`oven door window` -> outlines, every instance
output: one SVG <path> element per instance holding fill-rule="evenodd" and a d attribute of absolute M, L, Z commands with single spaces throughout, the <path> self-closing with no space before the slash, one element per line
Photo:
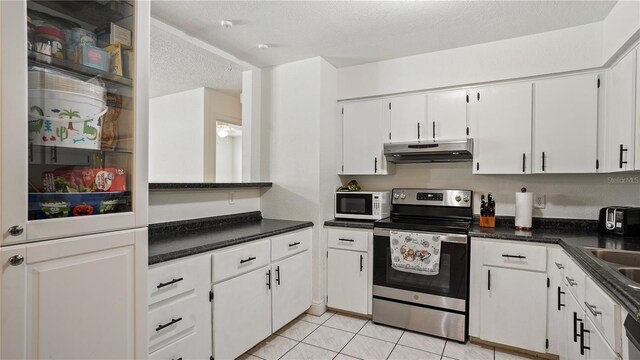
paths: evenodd
<path fill-rule="evenodd" d="M 346 194 L 336 194 L 336 213 L 338 214 L 365 215 L 372 215 L 372 194 L 361 194 L 350 193 Z"/>
<path fill-rule="evenodd" d="M 461 299 L 467 299 L 467 283 L 468 249 L 467 244 L 461 243 L 442 242 L 441 248 L 439 275 L 424 275 L 399 271 L 392 268 L 390 244 L 389 237 L 381 236 L 374 236 L 374 285 L 400 289 L 410 291 Z"/>

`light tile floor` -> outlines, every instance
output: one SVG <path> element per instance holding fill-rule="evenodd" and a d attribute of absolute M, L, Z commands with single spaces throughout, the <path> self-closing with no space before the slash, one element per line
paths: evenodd
<path fill-rule="evenodd" d="M 290 360 L 351 360 L 355 359 L 372 360 L 445 360 L 451 359 L 466 360 L 521 360 L 530 358 L 497 350 L 492 347 L 485 347 L 469 343 L 464 344 L 390 327 L 375 324 L 366 319 L 338 313 L 327 312 L 320 316 L 305 314 L 288 324 L 273 335 L 251 349 L 238 359 L 247 360 L 275 360 L 279 359 Z"/>

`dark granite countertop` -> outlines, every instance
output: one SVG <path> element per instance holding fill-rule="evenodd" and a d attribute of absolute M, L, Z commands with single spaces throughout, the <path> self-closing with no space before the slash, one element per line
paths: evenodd
<path fill-rule="evenodd" d="M 640 251 L 640 237 L 621 237 L 610 235 L 600 234 L 587 223 L 572 228 L 561 226 L 555 228 L 547 226 L 531 231 L 517 231 L 507 224 L 502 224 L 493 229 L 480 227 L 476 223 L 472 226 L 469 235 L 476 238 L 485 238 L 556 244 L 560 245 L 588 275 L 598 283 L 610 296 L 638 319 L 640 319 L 640 288 L 630 287 L 634 284 L 621 274 L 613 267 L 607 263 L 591 255 L 585 247 L 604 248 L 610 249 Z"/>
<path fill-rule="evenodd" d="M 229 246 L 243 243 L 284 233 L 313 226 L 312 222 L 269 219 L 262 218 L 259 212 L 254 212 L 235 215 L 151 225 L 149 231 L 148 261 L 149 265 L 210 251 Z"/>
<path fill-rule="evenodd" d="M 348 228 L 373 229 L 374 224 L 374 220 L 367 220 L 345 219 L 335 219 L 329 220 L 324 222 L 324 226 L 341 227 Z"/>
<path fill-rule="evenodd" d="M 149 183 L 149 190 L 196 190 L 219 189 L 248 188 L 268 188 L 272 187 L 272 182 L 237 182 L 235 183 Z"/>

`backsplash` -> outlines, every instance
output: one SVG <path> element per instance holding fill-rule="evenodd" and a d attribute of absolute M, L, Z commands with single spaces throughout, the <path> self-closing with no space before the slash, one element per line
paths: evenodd
<path fill-rule="evenodd" d="M 458 163 L 405 164 L 396 165 L 395 174 L 386 176 L 340 176 L 344 184 L 353 178 L 358 181 L 363 190 L 369 191 L 388 190 L 398 187 L 444 188 L 469 189 L 474 192 L 474 213 L 479 214 L 480 194 L 492 192 L 496 200 L 496 215 L 513 216 L 515 211 L 515 193 L 524 187 L 535 194 L 546 194 L 546 208 L 533 210 L 533 217 L 597 219 L 599 208 L 611 205 L 640 206 L 640 173 L 592 174 L 547 174 L 525 175 L 473 175 L 470 162 Z"/>

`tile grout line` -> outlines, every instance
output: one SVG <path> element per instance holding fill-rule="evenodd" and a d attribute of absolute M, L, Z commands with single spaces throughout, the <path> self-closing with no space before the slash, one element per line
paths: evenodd
<path fill-rule="evenodd" d="M 276 335 L 293 341 L 296 341 L 297 343 L 287 351 L 280 357 L 277 359 L 282 359 L 287 354 L 297 346 L 305 339 L 322 326 L 322 324 L 320 324 L 320 325 L 301 340 L 297 340 L 286 337 L 287 336 L 279 335 L 276 331 Z M 306 321 L 299 317 L 293 320 L 304 321 L 310 323 L 312 322 L 310 322 Z M 336 314 L 334 312 L 332 315 L 323 322 L 323 324 Z M 330 351 L 332 351 L 328 349 L 324 349 Z M 313 323 L 311 324 L 318 325 Z M 310 345 L 312 344 L 308 344 L 306 345 Z M 323 349 L 325 348 L 320 348 Z"/>

